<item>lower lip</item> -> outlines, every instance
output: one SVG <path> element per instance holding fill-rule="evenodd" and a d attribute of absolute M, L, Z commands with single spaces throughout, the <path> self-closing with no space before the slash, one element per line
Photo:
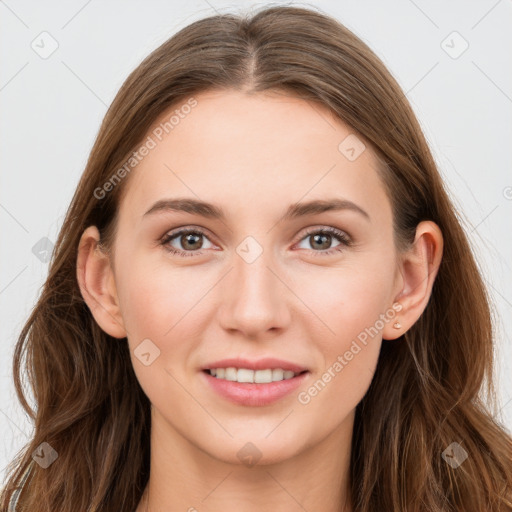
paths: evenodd
<path fill-rule="evenodd" d="M 305 379 L 309 372 L 302 373 L 290 379 L 267 383 L 258 384 L 252 383 L 241 383 L 217 378 L 202 370 L 201 372 L 208 383 L 218 394 L 236 404 L 248 406 L 264 406 L 273 403 L 294 391 Z"/>

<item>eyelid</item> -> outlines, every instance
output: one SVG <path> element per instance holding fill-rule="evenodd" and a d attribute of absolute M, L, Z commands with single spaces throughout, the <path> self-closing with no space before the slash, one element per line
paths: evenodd
<path fill-rule="evenodd" d="M 320 232 L 325 232 L 331 234 L 337 235 L 342 238 L 346 239 L 347 242 L 352 243 L 353 241 L 351 236 L 345 231 L 341 229 L 337 228 L 333 226 L 321 225 L 314 225 L 316 226 L 309 227 L 302 231 L 296 241 L 299 242 L 309 235 Z"/>
<path fill-rule="evenodd" d="M 177 227 L 165 232 L 161 238 L 172 237 L 179 234 L 183 232 L 196 232 L 202 234 L 211 238 L 215 238 L 210 232 L 210 231 L 205 228 L 195 225 L 188 224 L 181 226 Z"/>

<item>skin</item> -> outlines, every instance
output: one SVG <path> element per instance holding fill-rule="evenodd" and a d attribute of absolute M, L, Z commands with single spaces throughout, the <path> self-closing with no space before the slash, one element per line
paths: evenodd
<path fill-rule="evenodd" d="M 100 327 L 111 336 L 128 339 L 136 376 L 152 404 L 151 477 L 137 512 L 146 510 L 149 490 L 149 510 L 216 511 L 220 510 L 261 511 L 272 505 L 274 512 L 352 510 L 347 494 L 350 449 L 355 409 L 371 383 L 382 341 L 389 344 L 413 325 L 427 305 L 442 254 L 442 235 L 434 222 L 419 223 L 415 242 L 407 252 L 399 255 L 393 242 L 391 205 L 376 170 L 377 162 L 369 144 L 358 158 L 350 162 L 337 147 L 352 130 L 319 105 L 273 91 L 253 95 L 232 91 L 207 91 L 195 96 L 199 104 L 137 165 L 123 185 L 128 187 L 121 204 L 113 258 L 97 249 L 99 235 L 95 226 L 86 229 L 80 241 L 77 274 L 82 294 Z M 253 359 L 272 356 L 304 365 L 310 372 L 298 390 L 268 406 L 246 406 L 230 403 L 207 386 L 200 369 L 210 361 L 237 356 Z M 308 390 L 365 329 L 375 325 L 379 315 L 391 310 L 398 303 L 403 309 L 377 333 L 306 405 L 298 401 L 299 392 Z M 169 211 L 143 216 L 158 199 L 186 196 L 214 203 L 226 211 L 226 222 L 187 213 Z M 333 197 L 349 199 L 367 212 L 371 220 L 353 210 L 331 211 L 281 222 L 288 204 Z M 187 238 L 178 236 L 166 245 L 202 254 L 184 258 L 168 252 L 158 241 L 173 229 L 187 227 L 202 227 L 207 233 L 187 246 Z M 336 238 L 317 241 L 305 229 L 335 227 L 349 235 L 354 244 L 342 247 Z M 249 265 L 235 250 L 248 235 L 257 240 L 264 252 Z M 134 349 L 147 337 L 160 349 L 160 355 L 147 367 L 134 354 Z M 251 468 L 236 455 L 248 441 L 257 447 L 262 457 Z M 165 112 L 154 126 L 170 116 Z M 401 329 L 392 327 L 398 319 Z"/>

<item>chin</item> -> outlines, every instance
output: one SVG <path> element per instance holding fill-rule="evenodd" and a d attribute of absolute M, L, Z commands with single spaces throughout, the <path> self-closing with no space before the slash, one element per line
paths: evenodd
<path fill-rule="evenodd" d="M 282 437 L 275 432 L 270 435 L 273 439 L 266 437 L 273 427 L 266 432 L 259 435 L 252 433 L 239 438 L 235 436 L 222 446 L 217 445 L 208 450 L 212 457 L 229 464 L 233 464 L 248 467 L 270 465 L 283 462 L 294 457 L 299 450 L 300 443 L 291 436 Z"/>

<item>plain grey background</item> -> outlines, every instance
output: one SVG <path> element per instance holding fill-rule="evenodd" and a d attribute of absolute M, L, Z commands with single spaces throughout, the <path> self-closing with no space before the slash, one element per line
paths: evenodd
<path fill-rule="evenodd" d="M 3 474 L 7 464 L 29 439 L 33 427 L 15 398 L 12 377 L 12 354 L 17 337 L 37 298 L 49 268 L 44 255 L 54 242 L 107 107 L 126 78 L 145 56 L 180 29 L 198 19 L 218 13 L 250 11 L 271 4 L 266 2 L 246 2 L 230 3 L 219 0 L 174 1 L 74 0 L 67 3 L 7 0 L 0 2 L 0 102 L 1 152 L 0 225 L 2 235 L 0 249 L 0 298 L 2 353 L 0 364 L 0 468 Z M 499 333 L 496 371 L 500 401 L 499 419 L 512 431 L 512 343 L 511 339 L 512 275 L 512 182 L 510 145 L 512 140 L 512 75 L 508 49 L 512 47 L 512 4 L 509 0 L 451 1 L 394 0 L 390 1 L 333 1 L 287 2 L 287 5 L 311 6 L 333 16 L 362 38 L 381 58 L 407 93 L 473 244 L 495 306 Z"/>

